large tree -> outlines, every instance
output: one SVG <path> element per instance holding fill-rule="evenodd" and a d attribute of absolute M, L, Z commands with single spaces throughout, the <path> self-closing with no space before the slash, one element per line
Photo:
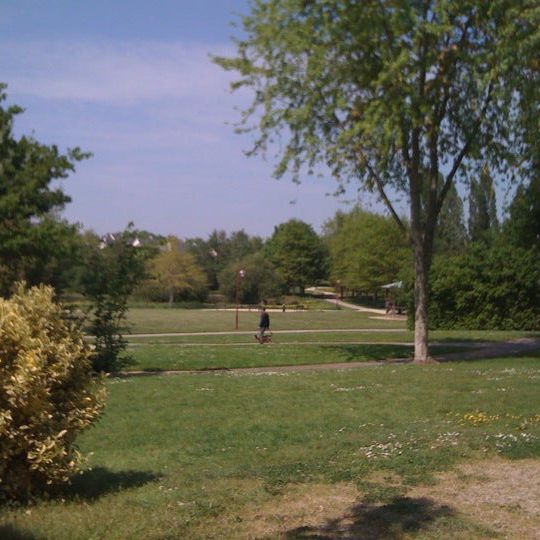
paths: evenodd
<path fill-rule="evenodd" d="M 292 219 L 275 227 L 273 234 L 266 244 L 265 249 L 270 259 L 279 271 L 288 287 L 292 289 L 298 288 L 303 295 L 306 286 L 315 284 L 327 276 L 327 250 L 321 239 L 309 224 L 297 219 Z"/>
<path fill-rule="evenodd" d="M 330 253 L 331 276 L 334 281 L 339 281 L 341 285 L 353 290 L 377 293 L 383 285 L 397 280 L 401 270 L 409 261 L 408 252 L 405 239 L 395 222 L 389 217 L 382 216 L 359 209 L 355 209 L 345 216 L 338 214 L 337 219 L 337 225 L 330 225 L 330 229 L 336 229 L 328 238 Z"/>
<path fill-rule="evenodd" d="M 66 268 L 69 257 L 68 244 L 74 242 L 76 229 L 54 216 L 71 200 L 56 181 L 65 178 L 74 171 L 76 162 L 89 156 L 76 148 L 62 154 L 55 145 L 47 146 L 28 136 L 16 137 L 13 129 L 16 116 L 24 111 L 18 106 L 1 106 L 6 99 L 6 85 L 0 83 L 0 293 L 6 294 L 14 281 L 23 279 L 34 283 L 42 280 L 50 283 L 57 284 L 59 268 L 59 260 Z M 55 265 L 58 272 L 52 272 Z"/>
<path fill-rule="evenodd" d="M 206 276 L 203 270 L 198 264 L 194 255 L 186 250 L 179 238 L 170 236 L 158 255 L 149 262 L 150 284 L 166 294 L 170 306 L 174 303 L 176 297 L 181 295 L 195 297 L 200 296 L 201 291 L 206 291 L 207 287 Z"/>
<path fill-rule="evenodd" d="M 339 0 L 252 0 L 250 14 L 242 18 L 244 34 L 237 41 L 238 56 L 215 60 L 225 68 L 239 72 L 241 77 L 233 86 L 253 89 L 254 103 L 245 111 L 242 127 L 255 129 L 256 138 L 252 152 L 276 151 L 276 137 L 282 136 L 277 151 L 282 156 L 275 169 L 278 176 L 290 171 L 297 180 L 302 170 L 321 171 L 317 165 L 324 162 L 341 184 L 352 179 L 378 194 L 410 240 L 414 254 L 415 280 L 415 361 L 428 361 L 428 284 L 437 220 L 445 198 L 453 183 L 475 173 L 486 160 L 498 174 L 526 161 L 527 143 L 525 128 L 538 129 L 537 112 L 539 86 L 538 31 L 540 16 L 539 0 L 459 0 L 386 0 L 354 2 Z M 408 203 L 410 230 L 402 221 L 395 201 L 404 200 Z"/>

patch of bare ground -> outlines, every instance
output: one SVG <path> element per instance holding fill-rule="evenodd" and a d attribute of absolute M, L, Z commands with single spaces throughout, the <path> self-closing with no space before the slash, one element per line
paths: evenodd
<path fill-rule="evenodd" d="M 435 486 L 417 487 L 408 492 L 411 497 L 430 497 L 442 504 L 450 505 L 461 514 L 468 517 L 477 523 L 487 526 L 503 538 L 518 539 L 540 539 L 540 460 L 527 460 L 509 461 L 498 458 L 493 460 L 462 464 L 456 470 L 439 475 Z"/>
<path fill-rule="evenodd" d="M 213 531 L 220 531 L 221 538 L 248 539 L 317 539 L 321 540 L 354 539 L 379 539 L 390 540 L 419 538 L 444 539 L 475 539 L 502 538 L 531 540 L 540 538 L 540 461 L 530 460 L 510 461 L 498 459 L 462 464 L 452 471 L 439 474 L 434 485 L 409 487 L 402 485 L 400 477 L 385 473 L 370 475 L 369 481 L 382 485 L 400 487 L 399 491 L 405 495 L 393 497 L 381 502 L 372 502 L 355 485 L 347 483 L 290 485 L 277 495 L 266 501 L 244 505 L 240 516 L 222 515 L 213 525 Z"/>

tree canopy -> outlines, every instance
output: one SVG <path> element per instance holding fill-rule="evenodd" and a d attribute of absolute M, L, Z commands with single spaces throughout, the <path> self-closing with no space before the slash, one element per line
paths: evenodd
<path fill-rule="evenodd" d="M 16 137 L 13 131 L 14 119 L 24 111 L 19 106 L 2 106 L 6 98 L 6 85 L 0 83 L 0 267 L 1 271 L 0 292 L 7 293 L 12 283 L 23 278 L 33 283 L 42 280 L 49 282 L 46 267 L 62 259 L 66 264 L 67 245 L 62 246 L 62 241 L 70 242 L 75 232 L 74 228 L 56 218 L 55 214 L 71 200 L 55 181 L 69 176 L 75 169 L 75 163 L 90 156 L 77 148 L 61 153 L 56 145 L 45 145 L 28 136 Z"/>
<path fill-rule="evenodd" d="M 182 295 L 187 295 L 195 298 L 200 290 L 206 290 L 207 285 L 206 280 L 206 276 L 204 272 L 197 262 L 195 256 L 187 251 L 178 237 L 170 236 L 160 252 L 149 264 L 150 280 L 151 284 L 159 289 L 164 291 L 171 305 L 175 300 L 175 296 Z"/>
<path fill-rule="evenodd" d="M 331 265 L 331 276 L 333 281 L 339 281 L 342 286 L 350 289 L 372 293 L 376 293 L 382 285 L 396 281 L 403 267 L 410 262 L 409 252 L 406 240 L 396 224 L 391 218 L 368 212 L 361 209 L 356 209 L 346 215 L 339 216 L 337 225 L 329 227 L 335 231 L 328 237 Z"/>
<path fill-rule="evenodd" d="M 326 249 L 321 239 L 309 224 L 296 219 L 292 219 L 275 227 L 274 232 L 264 248 L 270 259 L 277 268 L 289 288 L 299 288 L 302 294 L 306 286 L 315 284 L 327 276 L 327 254 Z"/>

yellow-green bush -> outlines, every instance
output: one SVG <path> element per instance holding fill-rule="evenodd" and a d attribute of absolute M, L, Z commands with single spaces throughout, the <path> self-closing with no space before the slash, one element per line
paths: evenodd
<path fill-rule="evenodd" d="M 53 290 L 49 287 L 35 287 L 26 291 L 21 285 L 10 300 L 0 299 L 0 499 L 26 499 L 54 485 L 68 481 L 71 475 L 79 470 L 83 458 L 74 446 L 75 438 L 80 432 L 94 423 L 101 413 L 105 402 L 105 389 L 102 381 L 93 377 L 90 358 L 91 352 L 78 330 L 64 318 L 63 308 L 53 301 Z"/>

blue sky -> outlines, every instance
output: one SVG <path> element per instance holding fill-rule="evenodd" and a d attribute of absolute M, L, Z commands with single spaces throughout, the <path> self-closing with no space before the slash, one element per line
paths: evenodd
<path fill-rule="evenodd" d="M 312 224 L 316 230 L 339 209 L 347 210 L 350 206 L 330 195 L 337 187 L 332 179 L 307 179 L 298 187 L 286 178 L 278 181 L 272 177 L 273 164 L 259 157 L 245 158 L 243 151 L 249 149 L 249 138 L 235 134 L 231 123 L 239 118 L 234 108 L 249 104 L 249 94 L 229 93 L 229 83 L 234 77 L 210 62 L 209 53 L 232 54 L 235 14 L 247 12 L 248 0 L 0 0 L 0 81 L 8 83 L 8 102 L 23 106 L 26 112 L 17 119 L 16 133 L 33 133 L 38 141 L 63 148 L 78 146 L 94 154 L 93 158 L 78 165 L 77 172 L 62 184 L 73 200 L 65 209 L 64 216 L 100 233 L 121 230 L 132 220 L 137 228 L 184 237 L 207 236 L 213 229 L 240 230 L 263 236 L 271 236 L 274 226 L 294 217 Z"/>

